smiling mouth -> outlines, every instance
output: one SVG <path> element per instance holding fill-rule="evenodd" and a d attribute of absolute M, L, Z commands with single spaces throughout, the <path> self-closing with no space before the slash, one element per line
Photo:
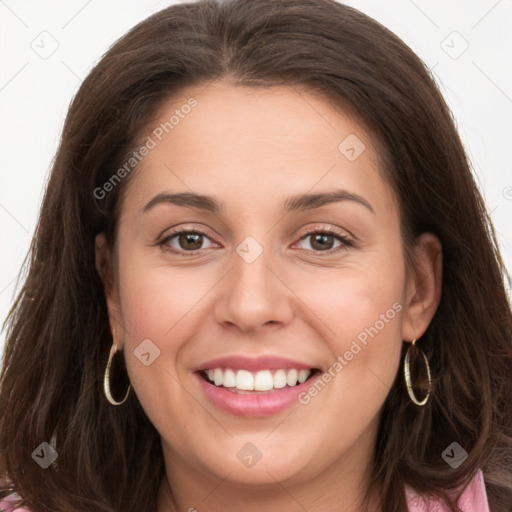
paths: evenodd
<path fill-rule="evenodd" d="M 238 394 L 265 394 L 277 392 L 286 389 L 297 387 L 320 373 L 320 369 L 312 368 L 307 370 L 285 369 L 272 369 L 253 372 L 241 369 L 238 370 L 226 368 L 214 368 L 216 369 L 201 370 L 197 372 L 201 378 L 211 385 Z"/>

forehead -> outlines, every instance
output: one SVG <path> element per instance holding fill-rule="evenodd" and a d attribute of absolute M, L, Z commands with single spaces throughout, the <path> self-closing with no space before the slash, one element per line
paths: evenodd
<path fill-rule="evenodd" d="M 195 156 L 199 157 L 206 152 L 221 155 L 230 150 L 246 160 L 251 158 L 255 149 L 264 157 L 277 147 L 280 152 L 292 151 L 293 155 L 308 157 L 313 150 L 317 156 L 321 151 L 327 157 L 338 150 L 338 144 L 349 135 L 357 136 L 367 142 L 368 156 L 376 157 L 370 139 L 361 126 L 340 107 L 334 108 L 334 104 L 314 91 L 294 86 L 256 86 L 252 87 L 236 85 L 226 82 L 215 82 L 202 87 L 189 88 L 163 105 L 153 123 L 156 128 L 168 126 L 166 133 L 162 133 L 164 145 L 168 142 L 183 147 L 201 145 Z M 187 107 L 187 102 L 193 98 L 196 104 L 193 108 Z"/>
<path fill-rule="evenodd" d="M 187 89 L 164 104 L 146 134 L 154 141 L 153 147 L 139 164 L 132 183 L 133 197 L 139 207 L 149 195 L 161 192 L 184 191 L 228 197 L 230 203 L 237 203 L 243 209 L 258 207 L 274 198 L 332 188 L 347 188 L 354 193 L 380 197 L 384 201 L 389 200 L 390 193 L 381 176 L 379 158 L 370 135 L 350 116 L 318 94 L 309 90 L 286 86 L 258 87 L 239 86 L 224 82 L 213 83 Z M 252 198 L 254 203 L 247 203 Z"/>

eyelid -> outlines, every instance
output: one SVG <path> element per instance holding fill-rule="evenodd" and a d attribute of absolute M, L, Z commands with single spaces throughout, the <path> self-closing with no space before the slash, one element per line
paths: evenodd
<path fill-rule="evenodd" d="M 327 233 L 334 234 L 344 239 L 347 239 L 351 241 L 355 241 L 355 237 L 351 233 L 346 230 L 328 225 L 319 225 L 314 227 L 306 228 L 302 231 L 298 232 L 303 234 L 298 235 L 300 240 L 301 239 L 308 235 L 319 233 Z"/>

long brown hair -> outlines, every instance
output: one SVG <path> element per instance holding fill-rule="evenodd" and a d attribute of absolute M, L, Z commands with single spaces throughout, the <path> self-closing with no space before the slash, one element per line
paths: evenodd
<path fill-rule="evenodd" d="M 168 7 L 137 25 L 112 46 L 83 82 L 69 109 L 26 265 L 27 276 L 7 321 L 8 328 L 0 392 L 0 497 L 17 490 L 22 504 L 36 511 L 153 512 L 164 468 L 159 435 L 132 392 L 124 406 L 112 407 L 104 398 L 102 381 L 112 341 L 102 283 L 95 269 L 94 236 L 104 231 L 111 245 L 115 241 L 119 202 L 126 178 L 101 199 L 93 192 L 107 182 L 139 145 L 162 103 L 185 88 L 222 78 L 243 86 L 287 85 L 308 87 L 353 113 L 370 131 L 379 147 L 386 175 L 399 201 L 405 248 L 410 248 L 419 233 L 433 231 L 443 244 L 443 283 L 441 303 L 422 341 L 435 382 L 428 404 L 420 408 L 411 403 L 399 372 L 383 408 L 372 470 L 372 485 L 380 491 L 383 512 L 397 512 L 405 509 L 404 484 L 420 492 L 443 496 L 444 490 L 467 484 L 479 467 L 483 469 L 492 512 L 512 510 L 512 316 L 503 281 L 507 275 L 498 250 L 495 235 L 449 111 L 430 74 L 419 58 L 394 34 L 361 12 L 331 0 L 207 0 Z M 30 455 L 43 442 L 53 443 L 59 458 L 44 471 Z M 455 440 L 470 454 L 456 470 L 451 468 L 440 455 Z"/>

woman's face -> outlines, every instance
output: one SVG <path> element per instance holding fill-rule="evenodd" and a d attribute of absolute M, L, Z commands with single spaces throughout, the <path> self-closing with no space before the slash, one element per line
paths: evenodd
<path fill-rule="evenodd" d="M 115 255 L 115 286 L 107 293 L 111 322 L 116 325 L 116 343 L 123 348 L 133 391 L 162 438 L 168 473 L 185 472 L 217 482 L 225 478 L 243 483 L 307 482 L 334 469 L 348 479 L 368 462 L 376 434 L 380 410 L 398 371 L 402 341 L 421 336 L 430 319 L 429 290 L 422 292 L 414 277 L 406 277 L 397 202 L 381 174 L 372 140 L 356 122 L 332 109 L 324 99 L 310 92 L 289 87 L 251 88 L 216 82 L 204 88 L 191 88 L 163 108 L 154 128 L 175 116 L 171 130 L 149 133 L 154 143 L 135 171 L 123 200 Z M 294 373 L 294 369 L 316 369 L 301 386 L 289 386 L 308 372 Z M 254 380 L 266 391 L 240 390 L 232 385 L 248 388 Z M 191 108 L 182 108 L 192 96 L 198 102 Z M 187 194 L 188 199 L 172 198 L 176 194 Z M 216 384 L 205 380 L 209 372 Z"/>

